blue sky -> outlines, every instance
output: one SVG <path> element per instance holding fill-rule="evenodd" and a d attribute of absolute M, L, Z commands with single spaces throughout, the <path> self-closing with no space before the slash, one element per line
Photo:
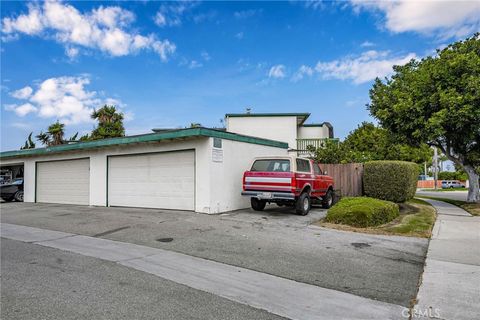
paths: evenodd
<path fill-rule="evenodd" d="M 125 126 L 128 134 L 146 133 L 155 127 L 184 127 L 195 121 L 205 126 L 220 126 L 225 113 L 243 112 L 247 106 L 255 112 L 311 112 L 310 122 L 328 121 L 333 124 L 336 136 L 342 138 L 363 121 L 371 120 L 365 107 L 368 100 L 368 91 L 374 78 L 388 76 L 393 65 L 434 53 L 435 49 L 479 31 L 480 2 L 433 2 L 429 1 L 367 2 L 356 1 L 322 2 L 318 1 L 258 2 L 164 2 L 152 1 L 130 2 L 116 1 L 99 2 L 2 2 L 1 56 L 1 150 L 19 149 L 30 132 L 37 133 L 58 119 L 67 125 L 67 135 L 90 132 L 94 125 L 88 117 L 92 109 L 109 102 L 119 106 L 126 116 Z"/>

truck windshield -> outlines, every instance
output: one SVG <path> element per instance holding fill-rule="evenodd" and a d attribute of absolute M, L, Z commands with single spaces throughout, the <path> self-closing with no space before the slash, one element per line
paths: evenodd
<path fill-rule="evenodd" d="M 290 160 L 282 159 L 265 159 L 261 160 L 256 160 L 252 166 L 251 171 L 275 172 L 290 172 Z"/>

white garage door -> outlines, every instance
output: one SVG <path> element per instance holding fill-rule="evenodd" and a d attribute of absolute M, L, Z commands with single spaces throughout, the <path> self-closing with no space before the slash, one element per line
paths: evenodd
<path fill-rule="evenodd" d="M 188 210 L 194 210 L 194 195 L 195 185 L 194 176 L 195 172 L 194 151 L 177 151 L 171 152 L 125 156 L 115 156 L 109 157 L 108 166 L 108 205 L 113 206 L 120 206 Z"/>
<path fill-rule="evenodd" d="M 37 163 L 36 178 L 36 202 L 71 204 L 89 205 L 89 169 L 90 159 L 78 159 L 74 160 L 41 162 Z"/>

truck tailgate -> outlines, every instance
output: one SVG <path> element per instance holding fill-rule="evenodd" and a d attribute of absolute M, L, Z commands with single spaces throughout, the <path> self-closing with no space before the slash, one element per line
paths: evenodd
<path fill-rule="evenodd" d="M 250 190 L 263 191 L 292 192 L 292 177 L 294 177 L 293 173 L 289 172 L 266 172 L 248 171 L 244 174 L 243 188 L 246 192 Z"/>

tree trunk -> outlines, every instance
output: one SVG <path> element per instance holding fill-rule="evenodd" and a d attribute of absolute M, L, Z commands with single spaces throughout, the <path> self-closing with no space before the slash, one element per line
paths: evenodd
<path fill-rule="evenodd" d="M 474 167 L 469 165 L 465 165 L 463 166 L 469 178 L 469 188 L 467 198 L 467 202 L 478 203 L 480 203 L 480 195 L 479 178 L 479 174 L 477 174 Z"/>

